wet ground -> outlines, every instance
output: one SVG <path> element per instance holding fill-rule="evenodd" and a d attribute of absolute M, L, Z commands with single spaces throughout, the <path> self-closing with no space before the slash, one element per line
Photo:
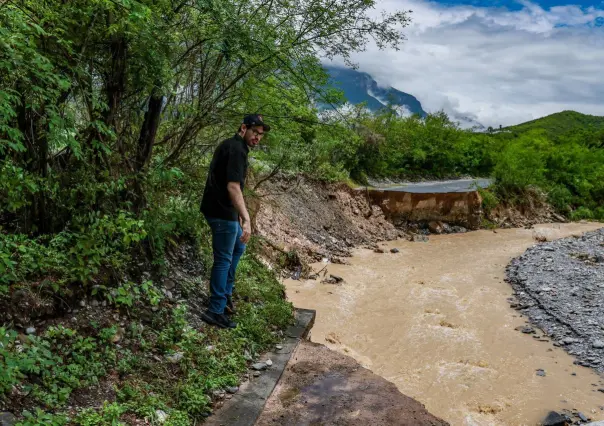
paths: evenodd
<path fill-rule="evenodd" d="M 444 426 L 448 424 L 428 413 L 420 403 L 400 393 L 393 384 L 363 368 L 351 358 L 330 350 L 324 346 L 302 341 L 296 349 L 282 377 L 267 402 L 255 426 L 285 425 L 289 426 L 324 425 L 355 426 L 359 425 L 386 426 Z"/>
<path fill-rule="evenodd" d="M 363 365 L 395 384 L 402 393 L 424 404 L 429 412 L 455 425 L 536 425 L 552 410 L 576 409 L 595 420 L 604 420 L 604 393 L 598 392 L 603 380 L 594 370 L 574 364 L 575 359 L 540 333 L 526 334 L 519 331 L 527 323 L 520 313 L 511 308 L 508 300 L 513 294 L 512 287 L 504 281 L 506 265 L 534 244 L 534 229 L 508 229 L 431 237 L 428 243 L 400 241 L 384 244 L 385 255 L 368 250 L 357 249 L 350 265 L 327 265 L 327 273 L 341 276 L 345 281 L 339 285 L 322 283 L 318 280 L 286 282 L 289 298 L 298 307 L 316 309 L 318 314 L 310 338 L 356 359 Z M 564 224 L 538 226 L 551 240 L 600 228 L 599 224 Z M 388 251 L 396 247 L 401 251 L 395 255 Z M 315 264 L 316 272 L 326 265 Z"/>

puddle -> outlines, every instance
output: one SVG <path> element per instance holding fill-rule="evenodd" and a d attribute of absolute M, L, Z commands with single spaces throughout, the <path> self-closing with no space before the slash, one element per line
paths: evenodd
<path fill-rule="evenodd" d="M 506 264 L 533 244 L 533 230 L 512 229 L 430 237 L 429 243 L 400 241 L 384 244 L 385 249 L 397 247 L 401 253 L 376 254 L 369 250 L 356 250 L 350 265 L 328 265 L 327 270 L 346 279 L 342 286 L 323 284 L 318 281 L 286 281 L 288 296 L 296 307 L 317 309 L 317 315 L 310 339 L 353 357 L 363 365 L 394 383 L 402 393 L 418 400 L 433 414 L 455 425 L 534 425 L 542 421 L 550 410 L 576 409 L 595 420 L 604 420 L 604 394 L 596 390 L 603 384 L 602 378 L 590 369 L 574 365 L 574 358 L 560 349 L 514 329 L 527 323 L 520 313 L 510 308 L 507 300 L 514 292 L 504 280 Z M 538 225 L 550 238 L 560 238 L 593 230 L 603 226 L 596 224 Z M 545 376 L 536 375 L 539 369 L 545 370 Z M 325 266 L 316 264 L 315 271 Z"/>

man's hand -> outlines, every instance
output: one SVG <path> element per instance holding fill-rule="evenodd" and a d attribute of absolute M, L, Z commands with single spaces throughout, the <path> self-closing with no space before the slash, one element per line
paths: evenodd
<path fill-rule="evenodd" d="M 247 244 L 251 236 L 251 224 L 249 219 L 246 220 L 245 218 L 241 221 L 243 233 L 240 239 L 241 243 Z"/>
<path fill-rule="evenodd" d="M 242 243 L 247 244 L 251 236 L 251 224 L 249 214 L 246 208 L 243 195 L 240 186 L 240 182 L 229 182 L 227 186 L 228 191 L 232 202 L 239 215 L 240 219 L 240 223 L 243 229 L 243 233 L 240 239 Z"/>

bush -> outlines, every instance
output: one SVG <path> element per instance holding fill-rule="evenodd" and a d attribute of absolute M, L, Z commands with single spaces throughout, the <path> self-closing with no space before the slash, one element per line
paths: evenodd
<path fill-rule="evenodd" d="M 496 194 L 490 190 L 481 188 L 478 188 L 478 192 L 482 199 L 482 209 L 487 215 L 494 209 L 499 205 L 500 201 Z"/>
<path fill-rule="evenodd" d="M 587 220 L 594 219 L 594 213 L 589 209 L 585 207 L 581 207 L 571 213 L 571 219 L 574 220 Z"/>

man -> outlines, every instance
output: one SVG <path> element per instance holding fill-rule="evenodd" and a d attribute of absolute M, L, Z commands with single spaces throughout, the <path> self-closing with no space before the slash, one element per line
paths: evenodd
<path fill-rule="evenodd" d="M 212 233 L 213 263 L 210 282 L 210 299 L 209 308 L 201 315 L 204 322 L 224 328 L 236 328 L 236 323 L 228 316 L 235 313 L 232 297 L 233 286 L 238 263 L 251 236 L 251 226 L 250 219 L 243 196 L 244 183 L 247 174 L 249 149 L 258 145 L 265 132 L 271 130 L 260 115 L 249 115 L 244 118 L 237 134 L 221 143 L 214 153 L 211 163 L 201 205 L 201 210 L 210 226 Z"/>

